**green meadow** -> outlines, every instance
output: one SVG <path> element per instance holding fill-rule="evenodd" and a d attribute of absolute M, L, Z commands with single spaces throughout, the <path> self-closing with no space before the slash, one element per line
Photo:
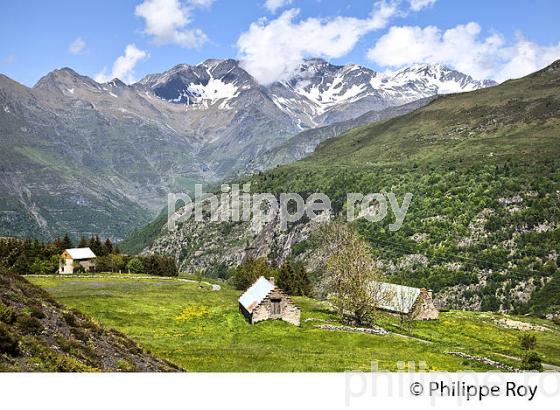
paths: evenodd
<path fill-rule="evenodd" d="M 537 351 L 543 358 L 546 370 L 558 370 L 560 365 L 560 327 L 549 321 L 532 318 L 497 314 L 459 311 L 442 312 L 440 321 L 411 323 L 401 327 L 397 318 L 387 315 L 380 316 L 378 324 L 390 332 L 389 336 L 326 330 L 315 327 L 324 323 L 336 324 L 337 318 L 323 302 L 301 297 L 293 298 L 302 310 L 302 326 L 297 327 L 278 321 L 263 322 L 256 325 L 249 325 L 238 311 L 237 299 L 241 293 L 224 284 L 220 291 L 213 291 L 208 284 L 175 279 L 121 275 L 117 277 L 29 277 L 30 281 L 44 288 L 63 304 L 78 310 L 100 323 L 123 332 L 155 354 L 169 360 L 188 371 L 217 372 L 335 372 L 350 370 L 370 371 L 373 362 L 383 371 L 398 371 L 399 362 L 424 362 L 429 371 L 483 371 L 496 369 L 473 360 L 467 360 L 447 354 L 447 352 L 463 352 L 473 356 L 489 358 L 518 368 L 522 354 L 518 339 L 522 331 L 512 328 L 510 324 L 529 324 L 527 331 L 537 336 Z M 506 318 L 510 326 L 497 323 Z"/>

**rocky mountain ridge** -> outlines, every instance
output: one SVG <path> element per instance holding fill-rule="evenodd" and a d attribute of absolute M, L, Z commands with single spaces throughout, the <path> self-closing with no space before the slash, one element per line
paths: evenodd
<path fill-rule="evenodd" d="M 291 81 L 262 87 L 234 60 L 208 60 L 195 66 L 180 64 L 161 74 L 153 74 L 130 86 L 117 79 L 101 84 L 68 68 L 57 69 L 43 77 L 30 89 L 4 76 L 0 76 L 0 142 L 4 150 L 0 155 L 0 192 L 6 200 L 0 206 L 0 234 L 7 236 L 31 236 L 49 238 L 67 231 L 75 236 L 99 233 L 117 240 L 152 219 L 165 206 L 167 193 L 190 191 L 195 183 L 211 184 L 229 176 L 245 172 L 249 163 L 256 163 L 255 169 L 262 169 L 275 164 L 266 158 L 267 152 L 285 143 L 302 131 L 342 121 L 348 121 L 373 110 L 380 110 L 437 93 L 441 84 L 456 83 L 455 90 L 467 90 L 487 85 L 476 82 L 469 77 L 443 68 L 416 72 L 413 76 L 401 74 L 398 86 L 380 79 L 387 77 L 360 66 L 335 66 L 322 60 L 308 60 Z M 307 144 L 304 154 L 314 149 L 314 140 Z M 300 158 L 300 153 L 284 160 Z"/>

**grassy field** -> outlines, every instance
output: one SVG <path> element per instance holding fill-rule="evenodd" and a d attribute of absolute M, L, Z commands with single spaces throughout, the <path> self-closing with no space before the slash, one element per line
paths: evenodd
<path fill-rule="evenodd" d="M 218 291 L 212 291 L 210 286 L 176 279 L 156 278 L 139 278 L 126 275 L 117 278 L 107 276 L 103 277 L 78 278 L 74 277 L 29 277 L 32 282 L 45 288 L 58 300 L 70 307 L 76 308 L 101 323 L 122 331 L 159 356 L 169 360 L 189 371 L 261 371 L 276 372 L 307 371 L 314 372 L 356 370 L 370 371 L 372 361 L 377 361 L 381 370 L 396 371 L 398 361 L 425 362 L 430 371 L 492 370 L 492 368 L 474 361 L 467 361 L 444 353 L 451 351 L 461 351 L 474 356 L 484 356 L 514 366 L 520 365 L 517 359 L 522 354 L 518 347 L 519 331 L 499 326 L 495 321 L 506 318 L 542 326 L 548 330 L 533 331 L 538 340 L 537 350 L 548 364 L 560 366 L 560 328 L 548 321 L 495 314 L 455 311 L 442 313 L 440 321 L 416 323 L 405 331 L 399 328 L 397 319 L 388 316 L 380 318 L 380 324 L 392 333 L 385 336 L 324 330 L 314 327 L 322 322 L 304 319 L 337 319 L 321 302 L 306 298 L 293 298 L 302 309 L 302 324 L 300 328 L 278 321 L 249 325 L 238 312 L 237 303 L 239 292 L 227 286 Z"/>

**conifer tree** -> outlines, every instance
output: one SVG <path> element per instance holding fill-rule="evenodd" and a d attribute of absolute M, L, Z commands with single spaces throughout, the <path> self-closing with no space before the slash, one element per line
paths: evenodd
<path fill-rule="evenodd" d="M 73 244 L 68 234 L 69 233 L 66 233 L 63 238 L 61 244 L 63 248 L 64 249 L 68 249 L 73 248 Z"/>
<path fill-rule="evenodd" d="M 113 245 L 110 239 L 108 238 L 107 238 L 104 244 L 104 250 L 105 254 L 112 254 L 113 252 Z"/>

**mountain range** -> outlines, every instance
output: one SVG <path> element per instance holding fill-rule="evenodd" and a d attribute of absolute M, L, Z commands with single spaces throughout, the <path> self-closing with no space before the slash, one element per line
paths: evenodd
<path fill-rule="evenodd" d="M 489 81 L 476 81 L 469 76 L 439 65 L 416 65 L 386 75 L 357 65 L 336 66 L 319 59 L 306 60 L 290 80 L 263 87 L 235 60 L 211 59 L 196 65 L 178 65 L 163 73 L 148 75 L 137 83 L 128 85 L 117 79 L 101 84 L 68 68 L 58 69 L 46 75 L 30 89 L 0 74 L 0 139 L 3 149 L 0 159 L 0 194 L 5 198 L 0 205 L 0 234 L 8 236 L 33 236 L 47 238 L 66 232 L 75 236 L 99 233 L 117 240 L 154 217 L 164 207 L 167 192 L 190 191 L 196 182 L 211 184 L 228 177 L 292 161 L 308 154 L 323 140 L 336 134 L 323 128 L 342 124 L 342 129 L 403 114 L 421 106 L 423 101 L 438 94 L 469 91 L 495 85 Z M 285 153 L 281 158 L 273 152 L 279 149 Z M 297 144 L 302 149 L 290 149 Z"/>

